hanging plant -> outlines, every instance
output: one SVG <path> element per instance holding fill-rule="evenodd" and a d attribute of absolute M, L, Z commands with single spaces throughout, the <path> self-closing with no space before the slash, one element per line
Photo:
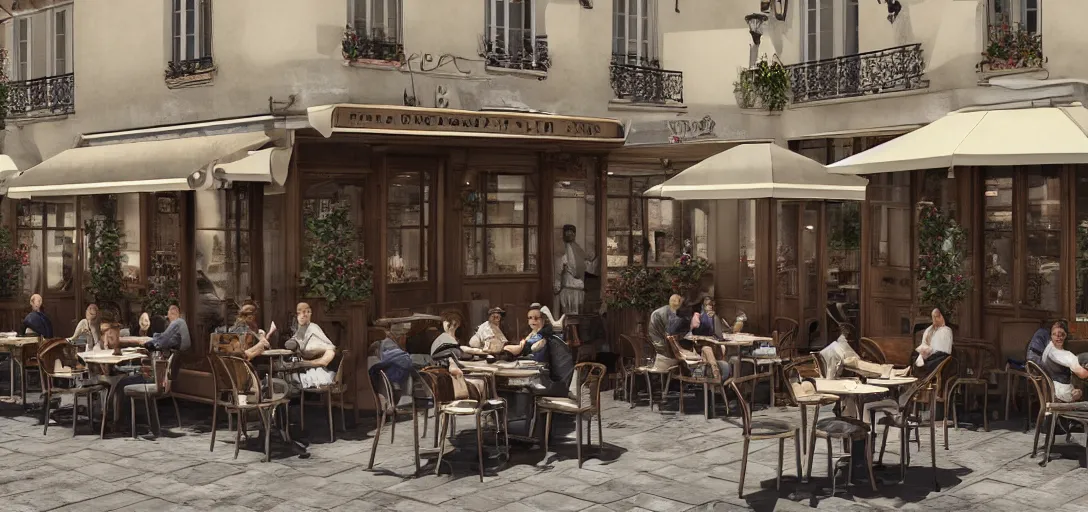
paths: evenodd
<path fill-rule="evenodd" d="M 966 236 L 957 222 L 930 202 L 920 202 L 919 207 L 919 244 L 918 279 L 920 283 L 920 301 L 922 306 L 940 308 L 948 318 L 954 317 L 955 311 L 966 297 L 971 287 L 971 281 L 964 271 L 965 259 L 963 249 L 966 245 Z"/>
<path fill-rule="evenodd" d="M 306 219 L 306 240 L 309 252 L 300 275 L 300 285 L 307 296 L 319 297 L 325 299 L 327 308 L 334 309 L 342 302 L 363 300 L 372 296 L 373 282 L 373 270 L 370 263 L 355 254 L 355 232 L 345 203 L 335 203 L 327 214 Z"/>
<path fill-rule="evenodd" d="M 770 111 L 782 111 L 789 102 L 790 94 L 790 79 L 788 71 L 775 54 L 772 62 L 765 54 L 754 67 L 740 70 L 738 74 L 738 78 L 733 84 L 738 105 L 742 108 L 764 108 Z"/>
<path fill-rule="evenodd" d="M 24 267 L 29 264 L 28 251 L 24 248 L 16 246 L 14 237 L 10 230 L 2 226 L 2 215 L 0 215 L 0 299 L 10 299 L 18 297 L 23 291 Z"/>
<path fill-rule="evenodd" d="M 83 225 L 88 238 L 88 257 L 89 277 L 86 290 L 92 300 L 97 303 L 101 303 L 117 301 L 122 298 L 122 287 L 123 277 L 121 247 L 123 238 L 123 234 L 119 228 L 116 220 L 107 216 L 98 216 L 88 220 Z"/>

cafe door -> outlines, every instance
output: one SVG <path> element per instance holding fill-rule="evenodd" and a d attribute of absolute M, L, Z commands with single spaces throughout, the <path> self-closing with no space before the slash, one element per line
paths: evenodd
<path fill-rule="evenodd" d="M 436 221 L 436 185 L 441 164 L 438 159 L 394 156 L 390 156 L 386 163 L 387 183 L 386 198 L 385 260 L 384 265 L 377 265 L 376 270 L 384 268 L 384 277 L 386 284 L 386 303 L 383 309 L 387 314 L 401 310 L 416 310 L 422 306 L 438 302 L 435 225 Z"/>
<path fill-rule="evenodd" d="M 775 304 L 772 328 L 784 335 L 791 330 L 795 331 L 793 346 L 798 349 L 823 346 L 825 335 L 825 302 L 826 292 L 821 269 L 825 268 L 822 239 L 824 210 L 822 202 L 778 201 L 777 206 L 777 233 L 775 260 L 776 275 Z"/>

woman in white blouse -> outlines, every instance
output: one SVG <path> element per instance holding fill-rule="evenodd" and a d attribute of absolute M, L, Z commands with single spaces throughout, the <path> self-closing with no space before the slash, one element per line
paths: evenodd
<path fill-rule="evenodd" d="M 953 340 L 952 330 L 946 324 L 945 317 L 940 308 L 934 308 L 931 313 L 932 325 L 924 331 L 921 344 L 915 350 L 917 357 L 914 363 L 918 368 L 924 368 L 927 372 L 931 370 L 952 352 Z"/>
<path fill-rule="evenodd" d="M 85 351 L 89 352 L 103 350 L 107 349 L 103 343 L 98 318 L 98 309 L 97 305 L 93 303 L 87 306 L 85 313 L 85 318 L 78 323 L 72 336 L 69 340 L 74 341 L 79 338 L 84 338 L 86 342 Z"/>
<path fill-rule="evenodd" d="M 328 369 L 328 365 L 332 362 L 336 355 L 336 347 L 318 325 L 311 322 L 312 308 L 306 303 L 299 303 L 296 308 L 298 327 L 291 339 L 284 345 L 297 351 L 303 359 L 302 366 L 311 367 L 299 376 L 303 388 L 314 388 L 326 385 L 332 384 L 335 378 L 335 371 Z"/>

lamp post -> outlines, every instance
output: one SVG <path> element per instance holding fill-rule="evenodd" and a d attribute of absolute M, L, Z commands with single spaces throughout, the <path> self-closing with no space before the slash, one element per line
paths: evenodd
<path fill-rule="evenodd" d="M 745 16 L 745 20 L 749 28 L 753 43 L 750 47 L 750 57 L 749 68 L 754 67 L 758 59 L 758 53 L 761 37 L 763 34 L 763 25 L 768 19 L 768 15 L 761 13 L 753 13 Z"/>

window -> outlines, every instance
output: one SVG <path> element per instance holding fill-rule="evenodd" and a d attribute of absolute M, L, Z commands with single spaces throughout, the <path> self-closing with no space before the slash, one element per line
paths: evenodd
<path fill-rule="evenodd" d="M 716 280 L 724 285 L 719 295 L 726 298 L 748 301 L 755 301 L 755 295 L 757 260 L 756 254 L 757 236 L 756 214 L 757 208 L 757 200 L 718 200 L 719 219 L 736 219 L 736 222 L 724 222 L 715 228 L 720 236 L 716 242 L 725 255 L 720 261 L 715 261 L 715 276 L 722 276 Z"/>
<path fill-rule="evenodd" d="M 25 17 L 17 19 L 15 24 L 16 56 L 16 80 L 28 80 L 30 77 L 30 70 L 29 66 L 30 60 L 30 19 Z"/>
<path fill-rule="evenodd" d="M 803 53 L 806 63 L 834 57 L 834 0 L 805 0 L 804 18 L 805 36 L 803 40 Z"/>
<path fill-rule="evenodd" d="M 387 208 L 387 282 L 393 284 L 428 280 L 428 229 L 430 225 L 431 176 L 430 172 L 408 171 L 397 171 L 389 181 Z"/>
<path fill-rule="evenodd" d="M 492 47 L 496 52 L 503 51 L 508 55 L 519 55 L 532 52 L 537 31 L 534 13 L 537 3 L 533 0 L 487 0 L 485 12 L 488 41 L 494 43 Z"/>
<path fill-rule="evenodd" d="M 910 196 L 911 174 L 901 172 L 872 175 L 868 189 L 869 203 L 872 222 L 870 226 L 873 243 L 871 245 L 871 262 L 873 266 L 906 269 L 911 268 L 911 238 L 903 235 L 910 232 L 912 224 L 912 209 Z"/>
<path fill-rule="evenodd" d="M 83 267 L 86 272 L 90 271 L 92 259 L 91 248 L 95 241 L 91 239 L 91 233 L 84 229 L 87 221 L 109 218 L 114 219 L 122 237 L 120 241 L 122 278 L 122 289 L 132 291 L 141 282 L 141 222 L 140 195 L 135 193 L 112 195 L 97 195 L 80 197 L 81 214 L 79 227 L 84 230 L 82 235 L 83 243 Z"/>
<path fill-rule="evenodd" d="M 1013 279 L 1015 249 L 1014 242 L 1013 208 L 1014 198 L 1013 184 L 1015 172 L 1013 168 L 1002 167 L 1000 168 L 987 168 L 984 177 L 984 222 L 983 235 L 985 299 L 987 304 L 1012 306 L 1013 302 Z"/>
<path fill-rule="evenodd" d="M 614 58 L 627 64 L 636 65 L 647 65 L 656 58 L 655 51 L 654 27 L 653 22 L 656 18 L 651 15 L 656 7 L 656 0 L 613 0 L 614 7 L 613 40 L 612 54 Z"/>
<path fill-rule="evenodd" d="M 660 176 L 647 177 L 609 177 L 607 183 L 607 264 L 610 269 L 632 265 L 664 266 L 672 264 L 681 254 L 681 236 L 682 215 L 680 203 L 669 199 L 645 198 L 642 193 L 665 180 Z"/>
<path fill-rule="evenodd" d="M 226 315 L 227 311 L 251 296 L 250 214 L 252 207 L 250 189 L 248 185 L 236 183 L 232 188 L 224 190 L 204 190 L 195 192 L 195 261 L 199 316 L 199 322 L 205 329 L 230 324 L 233 319 Z"/>
<path fill-rule="evenodd" d="M 15 18 L 12 25 L 13 69 L 13 79 L 20 81 L 68 74 L 73 72 L 72 57 L 72 4 L 68 3 Z"/>
<path fill-rule="evenodd" d="M 171 0 L 172 4 L 171 32 L 172 40 L 172 49 L 171 58 L 173 62 L 178 62 L 203 58 L 211 56 L 211 0 Z"/>
<path fill-rule="evenodd" d="M 859 53 L 859 0 L 845 0 L 845 17 L 844 46 L 843 55 L 855 55 Z"/>
<path fill-rule="evenodd" d="M 43 291 L 69 293 L 74 292 L 73 284 L 76 267 L 78 224 L 76 198 L 70 197 L 48 202 L 22 201 L 18 204 L 17 227 L 18 244 L 28 252 L 30 264 L 24 268 L 24 289 L 28 294 L 39 293 Z"/>
<path fill-rule="evenodd" d="M 538 259 L 538 204 L 535 177 L 527 175 L 510 175 L 490 173 L 480 173 L 477 188 L 462 195 L 462 212 L 466 275 L 471 276 L 536 272 Z"/>
<path fill-rule="evenodd" d="M 348 5 L 350 23 L 360 37 L 369 37 L 375 39 L 399 42 L 401 37 L 400 25 L 402 17 L 402 0 L 349 0 Z"/>
<path fill-rule="evenodd" d="M 67 21 L 67 11 L 60 10 L 53 13 L 54 32 L 53 57 L 55 71 L 67 70 L 67 40 L 68 36 Z M 58 72 L 57 74 L 63 74 Z"/>
<path fill-rule="evenodd" d="M 1018 24 L 1024 29 L 1031 33 L 1036 34 L 1040 32 L 1041 26 L 1040 0 L 990 0 L 988 4 L 989 10 L 989 24 L 998 25 L 1005 23 Z"/>

